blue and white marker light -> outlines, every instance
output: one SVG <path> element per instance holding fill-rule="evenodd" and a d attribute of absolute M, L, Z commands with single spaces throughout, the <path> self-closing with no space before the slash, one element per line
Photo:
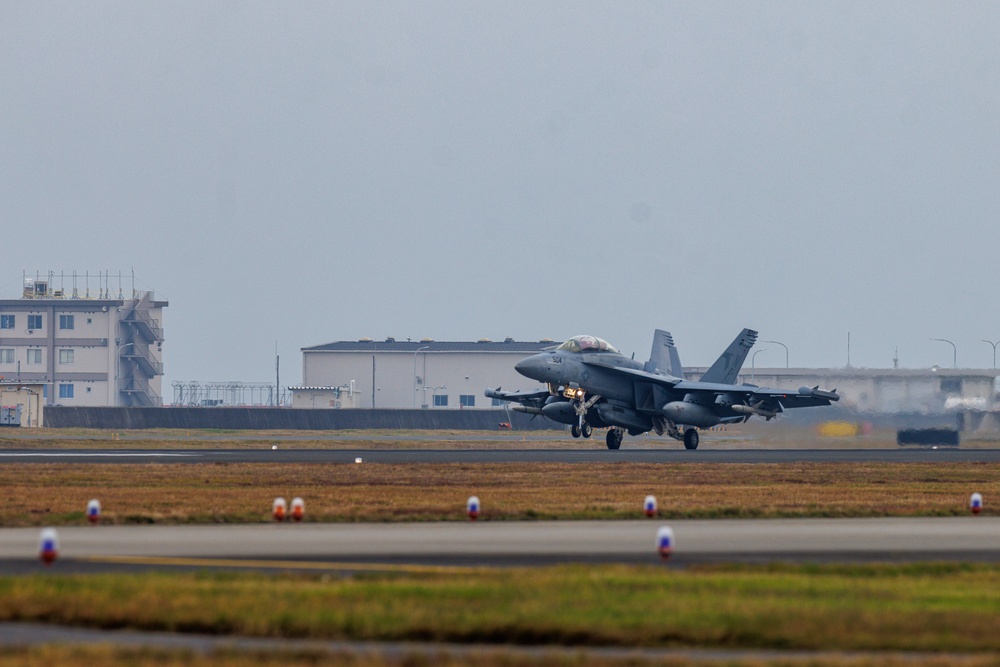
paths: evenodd
<path fill-rule="evenodd" d="M 470 520 L 476 520 L 479 516 L 481 507 L 480 500 L 477 496 L 471 496 L 467 502 L 467 514 Z"/>
<path fill-rule="evenodd" d="M 656 543 L 657 549 L 662 559 L 665 560 L 669 558 L 672 553 L 674 546 L 674 534 L 672 530 L 669 526 L 661 526 L 657 532 Z"/>
<path fill-rule="evenodd" d="M 980 493 L 976 492 L 971 495 L 970 500 L 970 509 L 973 514 L 979 514 L 982 510 L 983 506 L 983 502 L 982 497 Z"/>
<path fill-rule="evenodd" d="M 39 555 L 41 560 L 45 565 L 49 565 L 55 561 L 58 555 L 59 546 L 57 533 L 55 529 L 51 528 L 46 528 L 41 531 L 39 543 Z"/>
<path fill-rule="evenodd" d="M 645 515 L 650 518 L 655 516 L 657 512 L 657 502 L 656 497 L 652 495 L 649 495 L 645 498 L 643 506 Z"/>
<path fill-rule="evenodd" d="M 87 503 L 86 515 L 88 522 L 92 524 L 97 524 L 101 518 L 101 506 L 99 500 L 93 499 Z"/>

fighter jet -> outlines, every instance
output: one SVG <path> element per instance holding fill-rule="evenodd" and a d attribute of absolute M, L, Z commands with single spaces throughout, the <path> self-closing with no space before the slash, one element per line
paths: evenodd
<path fill-rule="evenodd" d="M 594 428 L 608 428 L 606 441 L 609 449 L 619 449 L 626 431 L 634 436 L 651 431 L 682 441 L 687 449 L 697 449 L 699 442 L 698 428 L 706 428 L 722 423 L 745 422 L 755 415 L 769 421 L 786 409 L 829 405 L 840 398 L 836 391 L 823 391 L 817 386 L 791 390 L 769 389 L 750 384 L 734 384 L 749 351 L 756 342 L 758 332 L 745 328 L 699 381 L 685 381 L 677 349 L 669 332 L 656 329 L 649 362 L 641 363 L 626 357 L 604 340 L 591 336 L 574 336 L 554 349 L 522 359 L 514 367 L 520 374 L 547 385 L 547 390 L 532 392 L 505 392 L 500 389 L 486 389 L 485 396 L 514 403 L 513 410 L 541 416 L 570 426 L 573 437 L 591 437 Z"/>

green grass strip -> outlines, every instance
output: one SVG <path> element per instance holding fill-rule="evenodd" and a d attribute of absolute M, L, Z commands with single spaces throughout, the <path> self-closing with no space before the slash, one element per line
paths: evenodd
<path fill-rule="evenodd" d="M 718 566 L 676 571 L 667 567 L 585 566 L 477 571 L 471 574 L 367 574 L 343 579 L 315 575 L 271 575 L 240 573 L 64 575 L 0 577 L 0 620 L 28 620 L 106 628 L 129 628 L 259 636 L 375 640 L 422 640 L 489 643 L 845 650 L 1000 651 L 1000 565 L 918 565 L 896 566 Z"/>

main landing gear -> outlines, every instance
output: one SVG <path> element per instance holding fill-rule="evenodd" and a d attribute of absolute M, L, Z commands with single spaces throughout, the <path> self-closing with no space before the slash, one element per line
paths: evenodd
<path fill-rule="evenodd" d="M 613 427 L 607 431 L 606 441 L 608 449 L 615 450 L 619 449 L 623 440 L 624 434 L 624 430 L 619 427 Z"/>
<path fill-rule="evenodd" d="M 699 442 L 699 434 L 697 430 L 693 428 L 689 428 L 684 432 L 683 439 L 684 445 L 686 449 L 691 450 L 697 449 Z"/>

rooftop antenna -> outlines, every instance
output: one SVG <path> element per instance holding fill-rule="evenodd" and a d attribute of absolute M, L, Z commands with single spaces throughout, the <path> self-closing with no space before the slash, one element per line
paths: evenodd
<path fill-rule="evenodd" d="M 850 330 L 847 334 L 847 368 L 851 367 L 850 355 L 851 353 L 851 333 Z"/>
<path fill-rule="evenodd" d="M 90 298 L 89 289 L 89 270 L 86 270 L 85 275 L 85 291 L 85 298 L 89 299 Z"/>
<path fill-rule="evenodd" d="M 118 294 L 118 299 L 123 300 L 124 298 L 122 288 L 122 274 L 119 269 L 118 276 L 118 285 L 119 289 Z"/>
<path fill-rule="evenodd" d="M 79 298 L 79 295 L 77 287 L 77 274 L 75 268 L 72 273 L 72 279 L 73 289 L 72 298 L 77 299 Z"/>
<path fill-rule="evenodd" d="M 895 348 L 893 360 L 893 367 L 894 369 L 898 369 L 898 361 L 899 363 L 898 354 L 898 346 L 895 347 Z"/>

